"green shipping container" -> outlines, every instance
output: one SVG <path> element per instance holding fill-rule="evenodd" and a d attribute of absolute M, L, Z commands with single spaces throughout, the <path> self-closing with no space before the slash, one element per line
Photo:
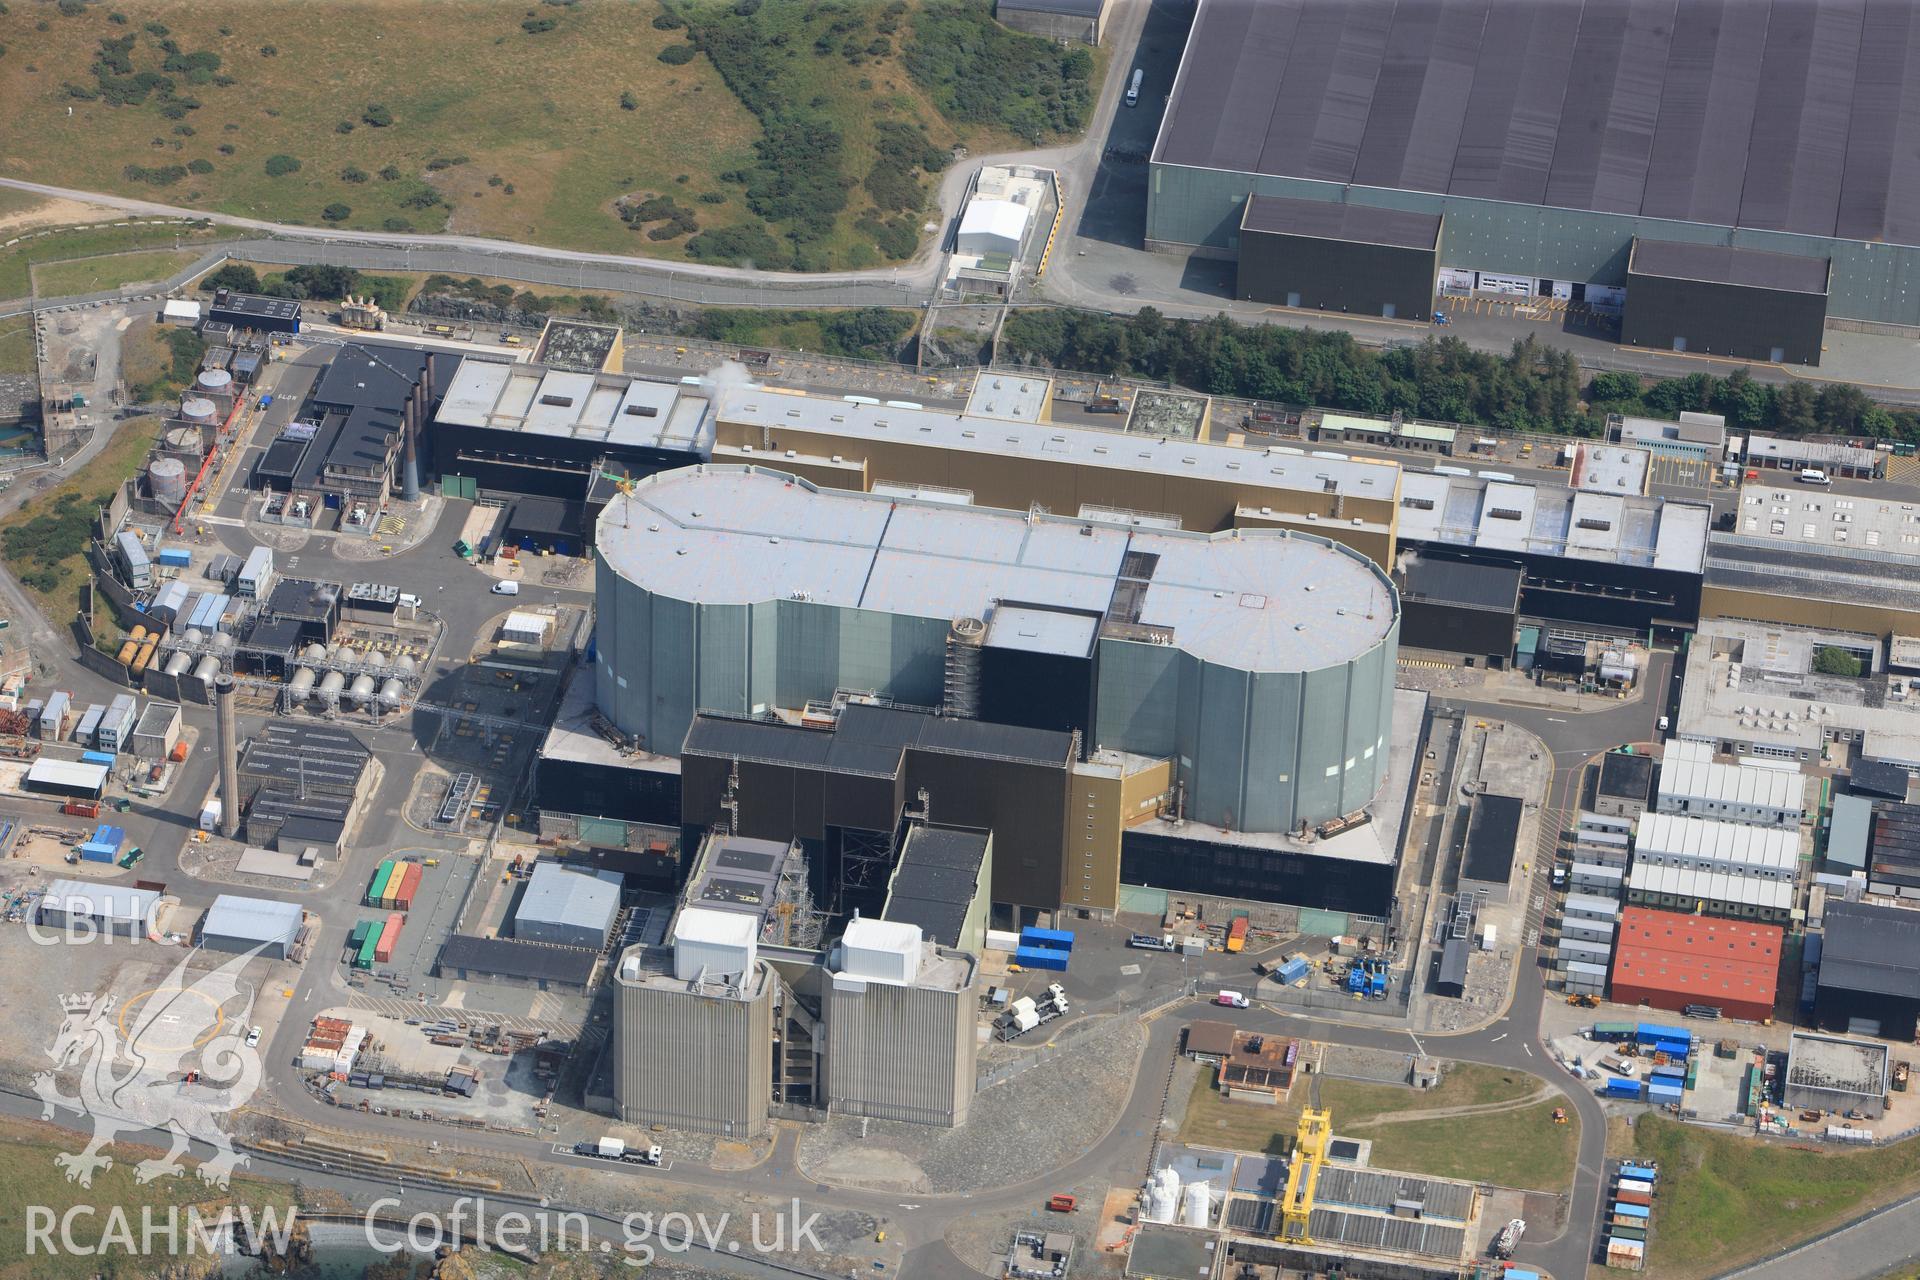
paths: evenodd
<path fill-rule="evenodd" d="M 354 967 L 362 969 L 370 969 L 374 961 L 374 953 L 380 938 L 379 930 L 369 929 L 361 944 L 354 961 Z"/>
<path fill-rule="evenodd" d="M 1612 1227 L 1607 1234 L 1617 1238 L 1644 1241 L 1648 1238 L 1646 1231 L 1638 1228 L 1620 1227 Z"/>
<path fill-rule="evenodd" d="M 349 936 L 349 947 L 357 951 L 364 941 L 367 933 L 371 927 L 372 921 L 362 920 L 355 925 Z"/>
<path fill-rule="evenodd" d="M 396 864 L 390 859 L 380 864 L 370 884 L 366 899 L 367 905 L 378 906 L 385 894 L 387 884 L 394 872 Z"/>
<path fill-rule="evenodd" d="M 1627 1022 L 1597 1022 L 1594 1026 L 1594 1037 L 1599 1040 L 1633 1039 L 1637 1033 L 1637 1025 Z"/>

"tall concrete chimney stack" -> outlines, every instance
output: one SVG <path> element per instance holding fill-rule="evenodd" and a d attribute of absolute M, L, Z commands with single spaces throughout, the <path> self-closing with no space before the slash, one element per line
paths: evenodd
<path fill-rule="evenodd" d="M 220 797 L 221 801 L 220 832 L 225 838 L 237 837 L 239 812 L 237 768 L 238 748 L 235 714 L 235 682 L 231 674 L 221 673 L 215 678 L 214 687 L 217 716 L 217 747 L 219 754 Z"/>

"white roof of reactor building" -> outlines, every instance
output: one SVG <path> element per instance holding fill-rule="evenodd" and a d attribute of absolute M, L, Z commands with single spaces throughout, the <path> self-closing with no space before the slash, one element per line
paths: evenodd
<path fill-rule="evenodd" d="M 1245 671 L 1282 672 L 1325 669 L 1368 653 L 1388 635 L 1398 617 L 1398 598 L 1384 574 L 1361 554 L 1311 535 L 1280 530 L 1167 531 L 831 490 L 764 468 L 701 466 L 655 474 L 609 504 L 596 532 L 599 555 L 619 576 L 657 595 L 713 606 L 786 600 L 928 618 L 980 618 L 989 625 L 989 644 L 1085 655 L 1089 632 L 1083 625 L 1042 626 L 1042 613 L 1100 620 L 1100 635 L 1178 647 L 1196 658 Z M 1015 601 L 1027 615 L 1004 627 L 997 616 L 1001 601 Z"/>
<path fill-rule="evenodd" d="M 1574 491 L 1568 487 L 1408 470 L 1400 480 L 1400 538 L 1530 554 L 1560 556 L 1698 574 L 1703 571 L 1712 509 L 1708 505 L 1627 494 Z"/>
<path fill-rule="evenodd" d="M 758 920 L 754 915 L 744 912 L 689 906 L 678 912 L 673 927 L 674 942 L 693 942 L 745 947 L 754 945 L 757 941 Z"/>

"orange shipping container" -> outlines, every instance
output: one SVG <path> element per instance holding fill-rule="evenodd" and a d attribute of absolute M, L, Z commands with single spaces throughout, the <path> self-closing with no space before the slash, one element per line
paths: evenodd
<path fill-rule="evenodd" d="M 391 960 L 393 950 L 402 928 L 404 917 L 401 913 L 396 912 L 389 915 L 375 948 L 374 958 L 378 962 L 387 962 Z"/>
<path fill-rule="evenodd" d="M 415 893 L 423 877 L 423 867 L 418 863 L 408 863 L 405 868 L 404 875 L 397 890 L 390 892 L 395 906 L 401 913 L 410 910 Z"/>

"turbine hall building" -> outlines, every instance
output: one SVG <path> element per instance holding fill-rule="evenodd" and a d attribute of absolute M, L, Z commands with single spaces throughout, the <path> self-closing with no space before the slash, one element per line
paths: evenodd
<path fill-rule="evenodd" d="M 1920 11 L 1908 4 L 1818 0 L 1200 0 L 1150 161 L 1146 247 L 1238 261 L 1242 297 L 1308 308 L 1426 320 L 1434 295 L 1478 291 L 1566 299 L 1622 311 L 1622 339 L 1630 345 L 1817 365 L 1825 317 L 1920 326 L 1920 94 Z"/>
<path fill-rule="evenodd" d="M 962 718 L 1079 734 L 1082 746 L 1173 760 L 1182 818 L 1240 833 L 1282 833 L 1352 814 L 1367 806 L 1387 776 L 1400 610 L 1391 580 L 1360 552 L 1290 529 L 1183 532 L 826 489 L 768 469 L 711 465 L 652 475 L 612 502 L 597 527 L 597 706 L 614 727 L 647 751 L 678 753 L 698 712 L 796 715 L 849 689 Z"/>

